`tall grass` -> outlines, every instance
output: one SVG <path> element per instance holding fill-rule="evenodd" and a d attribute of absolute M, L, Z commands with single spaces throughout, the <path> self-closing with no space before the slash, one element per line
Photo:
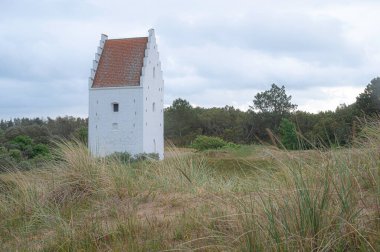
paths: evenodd
<path fill-rule="evenodd" d="M 277 162 L 277 172 L 266 177 L 271 179 L 263 182 L 260 189 L 254 193 L 244 197 L 233 197 L 229 204 L 235 206 L 235 214 L 218 217 L 223 221 L 227 222 L 239 232 L 223 233 L 223 244 L 242 251 L 373 251 L 380 251 L 380 245 L 380 134 L 380 125 L 377 121 L 367 125 L 362 136 L 357 142 L 355 146 L 349 149 L 299 152 L 272 153 L 274 158 Z M 220 230 L 216 230 L 216 234 L 220 234 Z"/>
<path fill-rule="evenodd" d="M 369 123 L 352 148 L 333 150 L 283 151 L 263 147 L 241 156 L 236 151 L 208 153 L 183 153 L 174 147 L 169 150 L 173 156 L 163 161 L 148 160 L 131 164 L 126 164 L 116 159 L 91 158 L 86 147 L 78 142 L 65 142 L 57 145 L 57 161 L 44 163 L 41 169 L 25 172 L 15 170 L 0 174 L 0 250 L 7 251 L 94 251 L 157 251 L 161 250 L 248 251 L 380 251 L 380 123 Z"/>

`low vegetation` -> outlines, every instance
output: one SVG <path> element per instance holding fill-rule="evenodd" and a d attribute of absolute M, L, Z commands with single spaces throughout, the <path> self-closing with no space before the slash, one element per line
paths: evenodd
<path fill-rule="evenodd" d="M 0 172 L 4 171 L 4 167 L 11 167 L 23 170 L 28 170 L 39 167 L 44 162 L 52 159 L 52 150 L 54 146 L 52 143 L 60 139 L 79 139 L 82 143 L 87 143 L 87 120 L 79 118 L 67 117 L 58 117 L 55 119 L 48 118 L 44 120 L 37 118 L 32 119 L 24 118 L 21 119 L 17 118 L 8 121 L 0 120 Z"/>
<path fill-rule="evenodd" d="M 198 135 L 194 140 L 191 145 L 191 147 L 199 151 L 200 151 L 225 148 L 239 148 L 240 146 L 236 144 L 229 142 L 225 141 L 222 139 L 218 137 L 211 137 L 202 135 Z"/>
<path fill-rule="evenodd" d="M 39 168 L 29 171 L 12 171 L 0 174 L 0 250 L 5 251 L 94 251 L 144 251 L 177 250 L 226 251 L 380 251 L 380 122 L 366 124 L 351 147 L 335 149 L 320 148 L 294 151 L 259 145 L 220 149 L 197 153 L 171 148 L 166 151 L 169 157 L 162 161 L 148 159 L 137 162 L 122 162 L 119 157 L 103 159 L 97 159 L 90 156 L 86 147 L 80 142 L 67 141 L 59 145 L 55 159 L 41 163 Z"/>

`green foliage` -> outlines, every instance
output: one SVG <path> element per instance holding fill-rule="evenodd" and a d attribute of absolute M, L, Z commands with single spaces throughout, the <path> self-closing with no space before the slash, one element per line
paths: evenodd
<path fill-rule="evenodd" d="M 6 142 L 5 146 L 0 146 L 0 171 L 7 171 L 7 169 L 17 166 L 18 170 L 28 170 L 32 168 L 37 167 L 43 161 L 50 160 L 52 157 L 48 146 L 44 144 L 40 143 L 35 143 L 32 138 L 26 135 L 18 135 L 8 142 Z M 8 152 L 7 147 L 9 150 Z"/>
<path fill-rule="evenodd" d="M 256 95 L 253 101 L 254 105 L 251 109 L 257 109 L 261 112 L 265 113 L 267 112 L 282 115 L 289 113 L 293 110 L 297 108 L 297 105 L 290 103 L 292 96 L 286 95 L 285 88 L 283 85 L 280 89 L 276 84 L 272 84 L 271 89 L 257 94 Z"/>
<path fill-rule="evenodd" d="M 54 119 L 49 118 L 45 120 L 38 118 L 28 119 L 30 118 L 15 118 L 8 121 L 0 120 L 0 171 L 6 171 L 11 167 L 17 167 L 24 170 L 41 166 L 42 163 L 52 159 L 51 151 L 52 145 L 52 140 L 59 140 L 63 138 L 76 138 L 83 142 L 87 142 L 87 119 L 67 117 L 58 117 Z"/>
<path fill-rule="evenodd" d="M 230 142 L 226 142 L 228 143 L 222 148 L 231 149 L 240 149 L 241 147 L 241 145 Z"/>
<path fill-rule="evenodd" d="M 285 148 L 289 150 L 294 150 L 298 149 L 299 144 L 298 143 L 298 139 L 295 124 L 288 120 L 289 119 L 283 118 L 280 124 L 279 131 L 280 132 L 281 142 L 284 147 Z"/>
<path fill-rule="evenodd" d="M 197 136 L 191 145 L 191 147 L 197 150 L 202 151 L 210 149 L 218 149 L 227 146 L 228 143 L 226 142 L 222 139 L 218 137 L 211 137 L 202 135 L 198 135 L 200 136 Z"/>
<path fill-rule="evenodd" d="M 370 83 L 368 84 L 363 93 L 360 94 L 356 99 L 356 103 L 357 109 L 363 112 L 367 115 L 379 114 L 380 112 L 380 78 L 378 77 L 373 79 L 372 79 Z"/>
<path fill-rule="evenodd" d="M 16 136 L 11 142 L 16 148 L 22 151 L 23 151 L 27 150 L 29 146 L 31 146 L 33 142 L 31 138 L 27 136 L 23 135 L 18 135 L 20 136 Z"/>
<path fill-rule="evenodd" d="M 39 155 L 42 156 L 46 156 L 44 157 L 50 156 L 50 152 L 48 146 L 47 146 L 43 144 L 38 144 L 33 146 L 33 153 L 32 157 L 35 157 Z"/>
<path fill-rule="evenodd" d="M 112 154 L 107 156 L 106 159 L 111 160 L 116 160 L 122 163 L 127 164 L 133 163 L 146 160 L 159 160 L 159 155 L 156 153 L 143 153 L 132 155 L 130 153 L 126 152 L 116 152 Z"/>
<path fill-rule="evenodd" d="M 137 162 L 139 161 L 148 160 L 159 160 L 159 156 L 158 153 L 142 153 L 134 155 L 133 160 Z"/>
<path fill-rule="evenodd" d="M 15 160 L 15 161 L 20 162 L 22 159 L 22 155 L 20 150 L 16 149 L 13 149 L 9 150 L 9 156 Z"/>
<path fill-rule="evenodd" d="M 83 126 L 81 126 L 81 127 L 75 130 L 74 136 L 83 143 L 86 144 L 88 143 L 88 128 Z"/>
<path fill-rule="evenodd" d="M 107 156 L 106 159 L 111 159 L 109 160 L 115 159 L 123 163 L 124 163 L 128 164 L 130 161 L 132 157 L 130 153 L 126 152 L 116 152 L 112 154 Z"/>
<path fill-rule="evenodd" d="M 7 149 L 5 147 L 1 146 L 0 147 L 0 156 L 2 154 L 6 154 L 7 153 Z"/>
<path fill-rule="evenodd" d="M 168 137 L 176 144 L 183 145 L 189 144 L 196 135 L 197 134 L 193 133 L 197 131 L 198 117 L 194 110 L 188 101 L 180 98 L 174 100 L 172 104 L 169 108 L 165 109 L 164 117 L 164 121 L 165 129 L 164 127 L 165 135 Z"/>
<path fill-rule="evenodd" d="M 291 103 L 292 96 L 287 96 L 284 85 L 280 89 L 276 84 L 272 84 L 271 89 L 256 94 L 253 101 L 253 106 L 249 106 L 255 121 L 253 127 L 257 130 L 256 136 L 263 140 L 270 139 L 270 137 L 267 133 L 267 129 L 269 129 L 276 134 L 281 120 L 284 116 L 289 116 L 291 112 L 297 108 L 297 105 Z M 258 110 L 257 114 L 252 111 Z"/>
<path fill-rule="evenodd" d="M 1 144 L 4 140 L 4 130 L 0 128 L 0 142 Z"/>

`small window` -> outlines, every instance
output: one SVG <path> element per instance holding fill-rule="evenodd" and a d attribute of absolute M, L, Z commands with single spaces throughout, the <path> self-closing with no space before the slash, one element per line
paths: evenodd
<path fill-rule="evenodd" d="M 153 78 L 155 78 L 155 67 L 153 67 Z"/>
<path fill-rule="evenodd" d="M 118 128 L 118 123 L 112 123 L 112 128 L 113 130 L 117 130 Z"/>
<path fill-rule="evenodd" d="M 113 112 L 118 112 L 119 110 L 119 105 L 120 104 L 116 103 L 111 104 L 113 105 Z"/>
<path fill-rule="evenodd" d="M 155 112 L 155 102 L 153 102 L 152 107 L 152 111 Z"/>

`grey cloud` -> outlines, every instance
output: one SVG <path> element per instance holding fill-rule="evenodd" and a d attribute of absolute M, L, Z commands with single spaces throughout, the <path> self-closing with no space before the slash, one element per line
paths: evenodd
<path fill-rule="evenodd" d="M 76 111 L 69 111 L 74 115 L 85 115 L 86 110 L 82 110 L 87 106 L 87 98 L 86 94 L 87 86 L 83 86 L 84 79 L 69 79 L 64 81 L 56 80 L 51 80 L 48 82 L 23 81 L 6 79 L 0 79 L 0 85 L 3 91 L 4 92 L 0 92 L 0 118 L 19 117 L 27 115 L 44 116 L 72 115 L 69 113 L 65 113 L 65 108 L 70 108 L 75 107 L 81 109 Z M 57 113 L 61 110 L 62 114 Z"/>
<path fill-rule="evenodd" d="M 337 20 L 330 18 L 326 18 L 314 20 L 309 16 L 298 13 L 276 13 L 271 14 L 253 13 L 251 17 L 246 17 L 238 22 L 225 19 L 207 20 L 203 23 L 189 24 L 183 21 L 170 19 L 164 19 L 160 20 L 159 25 L 162 29 L 163 35 L 171 46 L 178 47 L 190 46 L 199 47 L 209 44 L 216 44 L 228 47 L 239 47 L 243 49 L 263 51 L 272 55 L 297 57 L 305 60 L 317 62 L 324 65 L 328 65 L 333 64 L 355 66 L 363 61 L 358 50 L 349 46 L 344 39 L 342 35 L 343 29 L 343 24 Z"/>
<path fill-rule="evenodd" d="M 10 0 L 2 0 L 0 4 L 0 20 L 19 19 L 21 16 L 25 21 L 25 25 L 27 26 L 29 21 L 34 19 L 43 20 L 52 19 L 50 20 L 59 19 L 65 19 L 69 18 L 82 19 L 86 19 L 97 16 L 94 14 L 100 14 L 102 11 L 88 1 L 57 0 L 16 0 L 18 1 Z"/>
<path fill-rule="evenodd" d="M 99 38 L 100 33 L 108 33 L 111 38 L 146 35 L 147 29 L 154 26 L 158 38 L 160 55 L 164 71 L 166 104 L 178 97 L 183 97 L 198 105 L 207 106 L 234 104 L 245 106 L 257 92 L 268 89 L 273 82 L 295 91 L 294 96 L 302 97 L 299 101 L 306 104 L 308 98 L 326 100 L 322 93 L 316 94 L 320 87 L 365 86 L 378 72 L 377 48 L 363 40 L 352 44 L 346 31 L 351 31 L 350 23 L 333 15 L 310 15 L 315 9 L 324 8 L 334 12 L 349 4 L 363 4 L 356 1 L 300 1 L 264 1 L 243 0 L 235 2 L 210 0 L 206 1 L 199 0 L 180 2 L 173 0 L 153 1 L 89 0 L 83 1 L 63 0 L 21 1 L 1 0 L 0 8 L 0 119 L 12 116 L 52 115 L 87 115 L 87 79 Z"/>

